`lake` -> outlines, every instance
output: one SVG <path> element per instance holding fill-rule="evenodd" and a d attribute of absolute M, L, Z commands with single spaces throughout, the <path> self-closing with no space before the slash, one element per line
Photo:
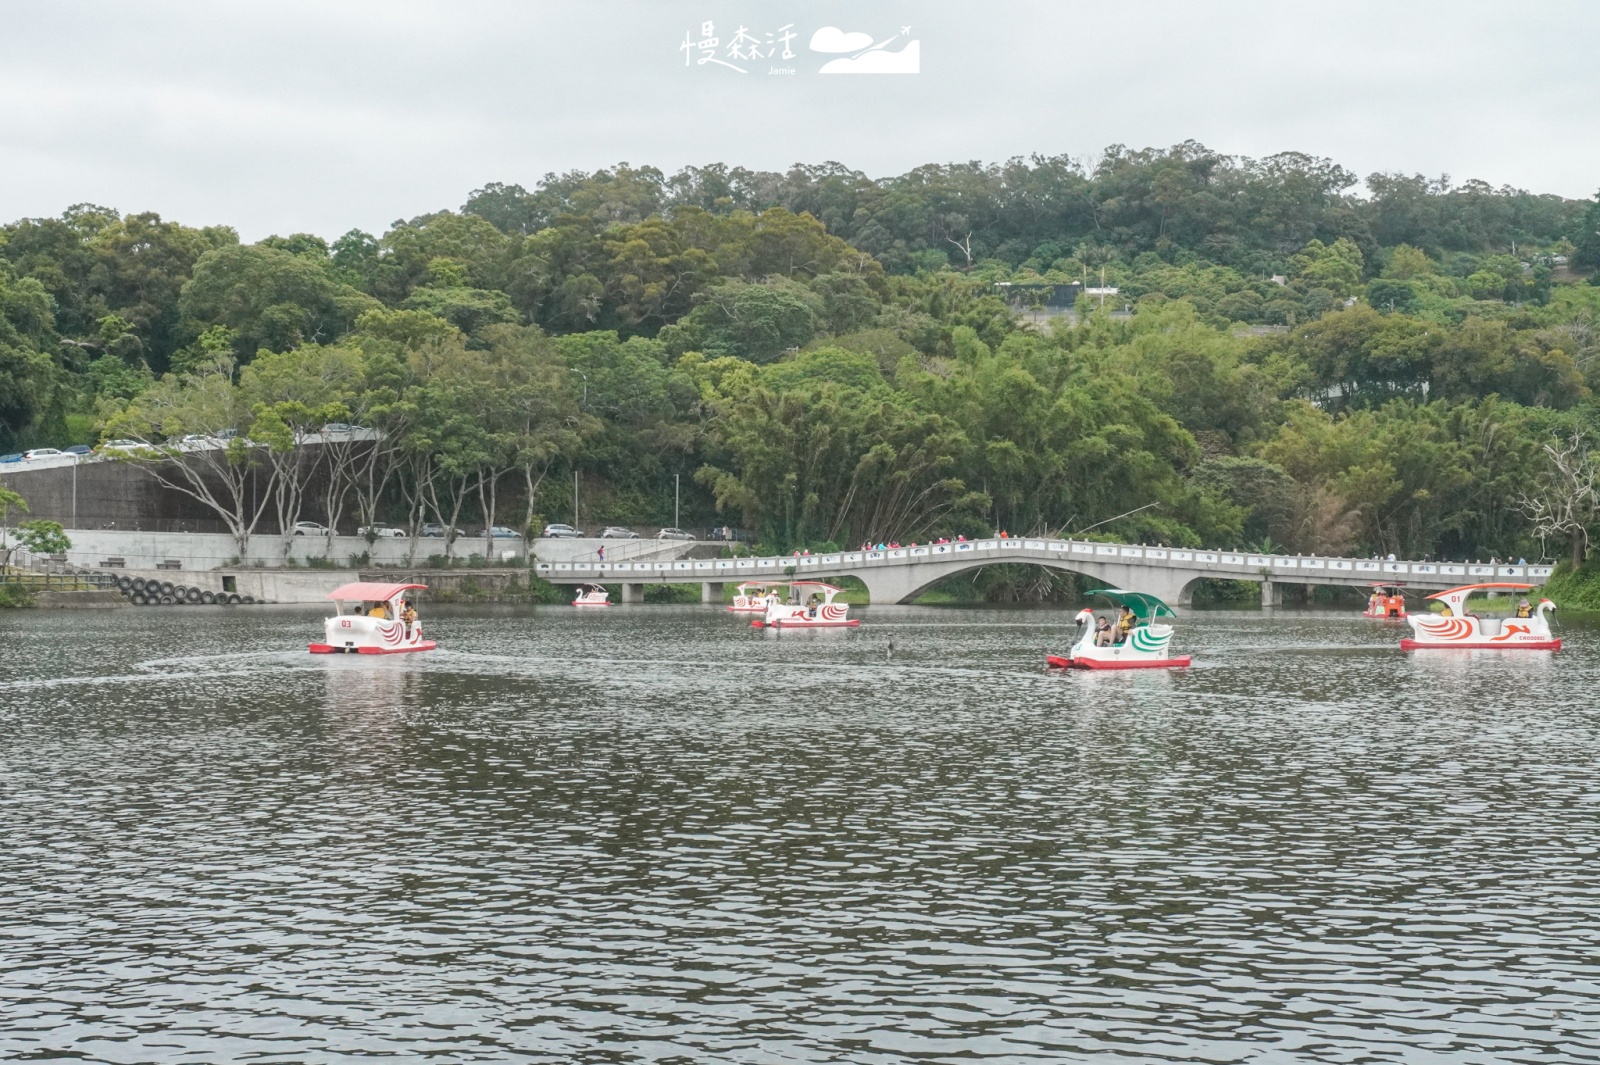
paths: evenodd
<path fill-rule="evenodd" d="M 568 1062 L 1567 1062 L 1600 1059 L 1600 638 L 1568 621 L 1561 653 L 1398 652 L 1399 629 L 1334 611 L 1184 612 L 1174 648 L 1196 655 L 1192 670 L 1047 675 L 1042 656 L 1070 644 L 1070 610 L 867 607 L 861 629 L 761 634 L 716 608 L 643 605 L 608 609 L 434 608 L 423 619 L 439 653 L 378 658 L 306 655 L 322 612 L 291 607 L 0 613 L 0 1057 L 146 1062 L 418 1060 Z"/>

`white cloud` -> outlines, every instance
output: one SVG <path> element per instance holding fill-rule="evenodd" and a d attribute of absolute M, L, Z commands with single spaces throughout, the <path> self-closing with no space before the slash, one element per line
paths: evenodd
<path fill-rule="evenodd" d="M 875 41 L 869 33 L 861 32 L 845 32 L 833 26 L 826 26 L 816 31 L 811 38 L 809 47 L 812 51 L 828 53 L 854 52 L 871 46 Z"/>
<path fill-rule="evenodd" d="M 855 58 L 841 58 L 828 61 L 819 72 L 823 74 L 917 74 L 920 70 L 920 41 L 912 40 L 899 51 L 893 52 L 881 49 L 867 52 Z"/>

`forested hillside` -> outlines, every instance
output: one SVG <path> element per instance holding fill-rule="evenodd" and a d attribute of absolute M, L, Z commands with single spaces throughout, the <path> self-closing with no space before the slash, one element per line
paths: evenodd
<path fill-rule="evenodd" d="M 157 441 L 240 432 L 230 461 L 283 471 L 297 435 L 331 420 L 379 428 L 388 442 L 355 508 L 366 521 L 570 519 L 572 470 L 586 483 L 583 523 L 672 521 L 673 474 L 683 475 L 685 524 L 745 525 L 773 549 L 987 531 L 1077 531 L 1176 544 L 1271 544 L 1290 551 L 1485 557 L 1581 552 L 1595 517 L 1600 374 L 1600 203 L 1399 174 L 1357 177 L 1332 162 L 1289 153 L 1260 161 L 1226 157 L 1189 142 L 1167 150 L 1110 149 L 1089 169 L 1063 157 L 925 167 L 879 180 L 830 163 L 771 174 L 713 165 L 668 175 L 646 166 L 548 176 L 533 188 L 490 183 L 450 209 L 332 240 L 299 233 L 242 245 L 235 233 L 89 205 L 0 227 L 0 451 L 128 437 Z M 1119 294 L 1047 321 L 1005 293 L 1101 279 Z M 293 500 L 300 513 L 328 519 L 324 500 Z"/>

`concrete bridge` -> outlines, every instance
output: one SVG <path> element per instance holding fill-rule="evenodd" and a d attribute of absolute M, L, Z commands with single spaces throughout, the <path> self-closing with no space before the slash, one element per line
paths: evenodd
<path fill-rule="evenodd" d="M 1080 574 L 1112 586 L 1152 594 L 1172 604 L 1189 605 L 1194 587 L 1203 578 L 1245 580 L 1261 583 L 1263 605 L 1277 605 L 1281 584 L 1365 586 L 1378 581 L 1398 582 L 1419 590 L 1440 590 L 1464 584 L 1502 581 L 1542 584 L 1550 577 L 1552 566 L 1312 557 L 1157 547 L 1072 540 L 1012 538 L 801 556 L 627 562 L 539 562 L 534 568 L 541 578 L 556 584 L 598 583 L 622 585 L 622 602 L 639 601 L 644 584 L 701 583 L 704 602 L 722 602 L 724 584 L 758 580 L 819 579 L 853 575 L 865 583 L 873 603 L 907 603 L 944 578 L 994 564 L 1032 564 Z"/>

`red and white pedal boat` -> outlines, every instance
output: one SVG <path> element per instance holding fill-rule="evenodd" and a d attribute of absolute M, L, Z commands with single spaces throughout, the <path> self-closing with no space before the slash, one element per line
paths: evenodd
<path fill-rule="evenodd" d="M 784 586 L 783 582 L 746 582 L 738 585 L 732 603 L 725 608 L 728 612 L 765 614 L 769 598 L 776 594 L 774 588 Z"/>
<path fill-rule="evenodd" d="M 354 653 L 367 655 L 427 651 L 437 648 L 434 641 L 424 639 L 420 622 L 407 623 L 400 618 L 409 591 L 427 589 L 424 584 L 389 584 L 370 582 L 357 582 L 342 586 L 327 596 L 336 603 L 336 615 L 325 620 L 325 642 L 309 644 L 309 651 L 314 654 Z M 381 605 L 386 616 L 373 616 L 373 611 Z"/>
<path fill-rule="evenodd" d="M 1442 601 L 1447 609 L 1442 615 L 1414 614 L 1406 618 L 1412 627 L 1414 637 L 1401 639 L 1400 648 L 1406 651 L 1438 648 L 1553 651 L 1561 648 L 1561 639 L 1552 636 L 1546 613 L 1557 608 L 1551 600 L 1541 598 L 1531 617 L 1483 618 L 1466 610 L 1466 602 L 1472 592 L 1480 590 L 1527 591 L 1537 586 L 1517 583 L 1485 583 L 1459 587 L 1431 595 L 1429 599 Z"/>
<path fill-rule="evenodd" d="M 1102 589 L 1093 593 L 1132 611 L 1136 622 L 1123 643 L 1100 645 L 1097 640 L 1096 614 L 1086 607 L 1075 616 L 1080 632 L 1066 656 L 1047 655 L 1048 668 L 1109 670 L 1189 667 L 1191 656 L 1172 656 L 1170 647 L 1174 631 L 1172 626 L 1157 622 L 1156 618 L 1177 616 L 1162 600 L 1148 594 L 1112 589 Z"/>
<path fill-rule="evenodd" d="M 570 604 L 575 607 L 606 607 L 610 605 L 608 598 L 609 594 L 603 586 L 595 584 L 585 584 L 580 586 L 579 595 Z"/>
<path fill-rule="evenodd" d="M 789 583 L 789 602 L 781 602 L 776 594 L 767 596 L 764 617 L 751 620 L 752 628 L 770 627 L 776 629 L 836 627 L 859 627 L 860 621 L 847 618 L 848 604 L 834 603 L 834 598 L 843 589 L 821 582 L 798 581 Z M 798 598 L 809 590 L 807 602 L 801 603 Z"/>

